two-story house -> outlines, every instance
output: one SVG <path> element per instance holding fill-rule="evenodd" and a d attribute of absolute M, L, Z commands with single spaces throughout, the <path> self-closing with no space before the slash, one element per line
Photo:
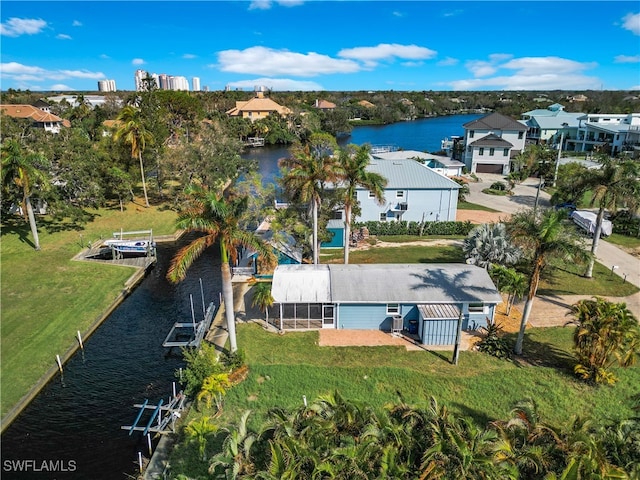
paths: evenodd
<path fill-rule="evenodd" d="M 247 101 L 236 101 L 236 106 L 225 113 L 230 116 L 238 116 L 243 118 L 247 118 L 253 122 L 259 119 L 265 118 L 272 113 L 277 113 L 283 116 L 289 116 L 292 112 L 288 107 L 280 105 L 276 102 L 264 96 L 264 92 L 260 91 L 257 91 L 254 98 Z"/>
<path fill-rule="evenodd" d="M 472 173 L 492 173 L 506 175 L 511 171 L 511 159 L 524 150 L 527 128 L 525 124 L 497 112 L 493 112 L 483 117 L 464 124 L 465 133 L 464 138 L 465 151 L 463 160 L 467 169 Z"/>
<path fill-rule="evenodd" d="M 363 188 L 356 189 L 356 197 L 360 206 L 360 213 L 356 218 L 357 222 L 376 221 L 455 221 L 457 210 L 458 192 L 460 185 L 445 176 L 438 173 L 419 162 L 411 159 L 384 160 L 378 159 L 372 159 L 366 170 L 377 173 L 388 180 L 384 192 L 385 200 L 383 204 L 379 204 L 371 192 Z"/>
<path fill-rule="evenodd" d="M 585 114 L 577 112 L 566 112 L 563 105 L 556 103 L 544 109 L 537 109 L 525 112 L 521 116 L 521 120 L 526 124 L 528 129 L 526 136 L 528 143 L 539 144 L 557 144 L 561 138 L 561 134 L 564 133 L 566 142 L 569 138 L 574 138 L 579 122 L 578 118 Z M 564 150 L 569 150 L 565 144 L 562 148 Z"/>
<path fill-rule="evenodd" d="M 8 116 L 14 118 L 29 119 L 35 127 L 42 128 L 46 131 L 52 133 L 59 133 L 62 126 L 68 127 L 70 126 L 70 122 L 55 115 L 49 112 L 35 107 L 31 105 L 19 104 L 4 104 L 0 106 L 0 113 Z"/>
<path fill-rule="evenodd" d="M 608 146 L 612 156 L 624 151 L 632 151 L 640 149 L 640 113 L 618 114 L 590 114 L 581 114 L 578 120 L 577 133 L 576 138 L 569 140 L 575 144 L 575 151 L 591 151 L 598 147 Z"/>

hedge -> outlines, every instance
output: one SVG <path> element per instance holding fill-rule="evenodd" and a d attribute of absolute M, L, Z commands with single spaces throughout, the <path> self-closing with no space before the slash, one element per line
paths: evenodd
<path fill-rule="evenodd" d="M 457 235 L 466 236 L 476 226 L 468 221 L 463 222 L 453 221 L 423 222 L 425 223 L 410 221 L 412 222 L 400 221 L 380 222 L 371 221 L 367 222 L 354 224 L 354 230 L 362 227 L 366 227 L 371 235 L 381 236 L 388 235 L 406 235 L 419 236 L 422 227 L 422 236 L 434 236 Z"/>

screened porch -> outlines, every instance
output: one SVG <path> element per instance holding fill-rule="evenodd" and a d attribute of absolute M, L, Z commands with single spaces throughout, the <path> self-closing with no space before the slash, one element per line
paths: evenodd
<path fill-rule="evenodd" d="M 281 330 L 303 330 L 327 328 L 333 328 L 334 324 L 334 305 L 319 303 L 275 303 L 273 311 L 276 314 L 268 322 Z"/>

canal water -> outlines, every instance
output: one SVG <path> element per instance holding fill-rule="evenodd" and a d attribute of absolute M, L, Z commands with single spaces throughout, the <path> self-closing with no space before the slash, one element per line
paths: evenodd
<path fill-rule="evenodd" d="M 184 364 L 180 355 L 170 355 L 161 344 L 175 321 L 191 321 L 191 294 L 197 321 L 202 317 L 201 281 L 204 288 L 205 303 L 218 302 L 218 293 L 221 289 L 219 255 L 216 248 L 209 249 L 192 267 L 185 281 L 177 285 L 170 285 L 165 278 L 170 259 L 185 239 L 176 244 L 158 244 L 158 263 L 138 286 L 84 344 L 84 350 L 75 354 L 64 367 L 64 374 L 55 377 L 6 430 L 1 439 L 3 479 L 49 479 L 110 480 L 127 478 L 136 472 L 138 451 L 148 456 L 147 442 L 138 432 L 130 436 L 120 426 L 132 424 L 137 414 L 134 403 L 142 403 L 145 399 L 154 404 L 170 395 L 175 371 Z M 393 145 L 401 149 L 434 152 L 439 150 L 442 138 L 463 134 L 463 124 L 480 115 L 456 115 L 381 126 L 358 127 L 340 141 L 341 145 L 352 144 Z M 289 155 L 286 147 L 252 148 L 245 157 L 257 160 L 264 182 L 274 181 L 279 174 L 277 160 Z"/>
<path fill-rule="evenodd" d="M 147 440 L 138 432 L 130 436 L 120 426 L 133 424 L 138 411 L 132 406 L 149 398 L 149 404 L 156 404 L 162 398 L 165 403 L 171 394 L 175 371 L 185 364 L 177 351 L 169 355 L 162 343 L 175 321 L 191 322 L 191 297 L 193 301 L 196 321 L 203 318 L 201 282 L 206 306 L 213 301 L 218 305 L 218 295 L 221 290 L 219 253 L 212 247 L 192 266 L 185 281 L 177 285 L 169 284 L 165 278 L 169 262 L 183 240 L 176 244 L 158 244 L 157 252 L 158 262 L 137 287 L 84 344 L 84 350 L 73 356 L 65 366 L 63 376 L 57 375 L 2 434 L 2 479 L 79 479 L 106 480 L 123 479 L 136 472 L 138 451 L 148 458 Z"/>
<path fill-rule="evenodd" d="M 388 145 L 404 150 L 413 150 L 433 153 L 441 150 L 441 141 L 445 138 L 450 138 L 455 135 L 464 135 L 463 125 L 482 116 L 478 114 L 469 114 L 467 115 L 456 115 L 430 118 L 379 126 L 359 126 L 354 128 L 349 136 L 341 137 L 338 143 L 342 146 L 349 144 L 361 145 L 367 143 L 374 145 Z M 278 163 L 279 158 L 285 158 L 289 155 L 288 147 L 278 146 L 266 146 L 247 150 L 245 158 L 256 160 L 264 182 L 272 182 L 279 176 Z"/>

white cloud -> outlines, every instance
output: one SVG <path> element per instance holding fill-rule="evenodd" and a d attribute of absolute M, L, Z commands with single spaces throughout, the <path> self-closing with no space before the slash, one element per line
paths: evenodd
<path fill-rule="evenodd" d="M 56 35 L 56 38 L 62 40 L 70 40 L 73 38 L 69 35 L 65 34 L 60 34 Z"/>
<path fill-rule="evenodd" d="M 453 66 L 458 64 L 460 60 L 451 57 L 447 57 L 437 62 L 438 67 L 439 66 Z"/>
<path fill-rule="evenodd" d="M 83 25 L 80 21 L 74 20 L 72 24 L 73 27 L 79 27 Z"/>
<path fill-rule="evenodd" d="M 47 22 L 41 19 L 23 19 L 14 17 L 9 19 L 4 23 L 0 24 L 0 35 L 3 35 L 11 37 L 17 37 L 24 34 L 31 35 L 39 33 L 47 26 Z"/>
<path fill-rule="evenodd" d="M 64 84 L 55 84 L 50 87 L 49 86 L 48 90 L 55 91 L 67 91 L 74 90 L 73 88 Z"/>
<path fill-rule="evenodd" d="M 183 54 L 182 58 L 185 59 L 193 59 L 197 58 L 197 56 L 193 54 L 191 54 L 185 53 L 187 54 Z"/>
<path fill-rule="evenodd" d="M 132 65 L 141 65 L 145 64 L 145 61 L 143 59 L 139 58 L 134 58 L 132 61 Z"/>
<path fill-rule="evenodd" d="M 637 86 L 633 86 L 628 89 L 630 90 L 640 90 L 640 85 L 635 85 Z"/>
<path fill-rule="evenodd" d="M 100 57 L 102 59 L 111 59 L 109 58 L 111 57 L 106 54 L 101 54 Z"/>
<path fill-rule="evenodd" d="M 266 10 L 271 9 L 274 3 L 276 3 L 281 6 L 286 7 L 292 7 L 302 5 L 304 2 L 300 0 L 282 0 L 275 2 L 271 0 L 253 0 L 249 6 L 249 10 Z"/>
<path fill-rule="evenodd" d="M 221 71 L 239 73 L 272 76 L 284 74 L 303 77 L 325 74 L 346 73 L 353 73 L 361 70 L 360 65 L 350 60 L 337 59 L 311 52 L 305 54 L 293 52 L 286 50 L 277 50 L 259 46 L 248 48 L 244 50 L 226 50 L 218 53 L 218 67 Z"/>
<path fill-rule="evenodd" d="M 404 14 L 402 12 L 398 11 L 394 11 L 393 13 L 392 11 L 392 15 L 396 17 L 404 17 Z"/>
<path fill-rule="evenodd" d="M 533 57 L 513 58 L 506 54 L 491 55 L 489 61 L 469 61 L 466 66 L 474 75 L 475 79 L 466 79 L 449 82 L 454 90 L 502 89 L 507 90 L 542 90 L 565 89 L 588 89 L 599 88 L 601 82 L 598 78 L 585 75 L 581 72 L 595 67 L 596 63 L 582 63 L 567 59 L 556 57 Z M 503 71 L 508 70 L 515 72 L 511 76 Z M 502 75 L 491 76 L 502 70 Z"/>
<path fill-rule="evenodd" d="M 324 89 L 320 84 L 310 81 L 304 81 L 282 78 L 257 78 L 257 79 L 237 81 L 228 83 L 231 88 L 239 88 L 243 89 L 247 88 L 252 89 L 257 85 L 262 85 L 275 91 L 319 91 Z"/>
<path fill-rule="evenodd" d="M 380 44 L 373 47 L 359 47 L 344 49 L 338 52 L 338 56 L 361 61 L 370 67 L 377 65 L 378 61 L 388 60 L 392 60 L 396 58 L 411 60 L 422 60 L 432 58 L 438 53 L 433 50 L 415 45 L 385 44 Z"/>
<path fill-rule="evenodd" d="M 634 13 L 636 14 L 628 13 L 623 19 L 623 28 L 628 30 L 632 32 L 632 33 L 636 35 L 640 35 L 640 13 Z"/>
<path fill-rule="evenodd" d="M 49 80 L 53 80 L 58 81 L 72 79 L 92 79 L 96 80 L 106 78 L 103 72 L 93 72 L 85 70 L 48 70 L 41 67 L 25 65 L 14 62 L 0 64 L 0 74 L 1 78 L 18 82 L 41 82 Z"/>
<path fill-rule="evenodd" d="M 614 58 L 615 63 L 640 63 L 640 55 L 631 56 L 623 55 L 619 55 Z"/>

